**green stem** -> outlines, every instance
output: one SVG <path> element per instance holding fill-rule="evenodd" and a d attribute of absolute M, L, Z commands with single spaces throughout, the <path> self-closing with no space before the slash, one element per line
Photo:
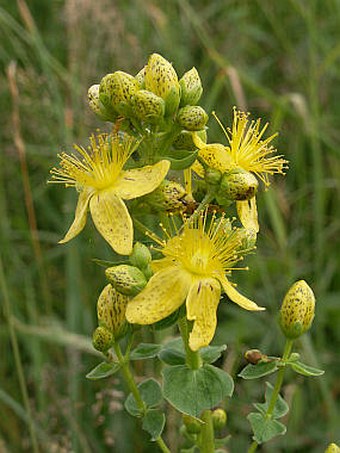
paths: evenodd
<path fill-rule="evenodd" d="M 130 368 L 126 357 L 124 356 L 118 343 L 114 343 L 113 346 L 124 377 L 126 383 L 136 402 L 138 408 L 143 417 L 146 412 L 146 407 L 136 384 Z M 165 443 L 161 436 L 160 436 L 155 440 L 163 453 L 171 453 L 171 452 Z"/>
<path fill-rule="evenodd" d="M 185 316 L 181 318 L 180 318 L 178 322 L 179 329 L 182 337 L 185 349 L 186 355 L 186 363 L 189 368 L 195 370 L 195 369 L 199 369 L 202 365 L 202 360 L 198 351 L 192 351 L 189 346 L 189 328 L 187 320 Z"/>
<path fill-rule="evenodd" d="M 200 441 L 201 450 L 200 448 L 201 453 L 214 453 L 215 449 L 214 440 L 214 430 L 212 418 L 212 414 L 211 410 L 205 410 L 202 415 L 201 419 L 205 422 L 202 426 L 201 433 L 201 443 Z"/>
<path fill-rule="evenodd" d="M 282 366 L 279 370 L 277 376 L 275 384 L 268 408 L 265 415 L 265 419 L 270 419 L 272 416 L 282 385 L 285 371 L 286 367 Z M 286 359 L 287 360 L 290 355 L 292 348 L 293 344 L 293 340 L 287 339 L 285 345 L 283 354 L 282 359 L 283 363 Z M 259 444 L 255 440 L 253 442 L 248 450 L 248 453 L 253 453 L 256 451 Z"/>
<path fill-rule="evenodd" d="M 210 205 L 209 204 L 213 199 L 215 195 L 215 192 L 209 190 L 199 205 L 195 210 L 191 217 L 191 220 L 195 220 L 199 215 L 200 211 L 204 210 L 206 206 Z"/>

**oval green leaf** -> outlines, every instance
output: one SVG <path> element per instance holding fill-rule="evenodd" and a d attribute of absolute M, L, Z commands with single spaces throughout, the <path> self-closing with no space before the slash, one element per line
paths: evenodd
<path fill-rule="evenodd" d="M 157 409 L 150 409 L 143 418 L 142 427 L 147 432 L 151 435 L 151 441 L 155 441 L 161 435 L 164 428 L 166 419 L 164 413 Z"/>
<path fill-rule="evenodd" d="M 290 363 L 289 364 L 293 370 L 299 374 L 306 376 L 320 376 L 324 374 L 324 370 L 323 370 L 309 366 L 299 361 L 294 362 Z"/>
<path fill-rule="evenodd" d="M 277 362 L 278 361 L 274 360 L 270 362 L 261 362 L 255 365 L 249 364 L 237 375 L 242 378 L 247 380 L 256 379 L 273 373 L 278 370 Z"/>
<path fill-rule="evenodd" d="M 140 383 L 138 386 L 139 391 L 142 399 L 145 404 L 146 408 L 151 408 L 156 406 L 161 403 L 162 399 L 162 391 L 160 386 L 158 382 L 152 378 L 150 378 Z M 125 408 L 131 415 L 135 416 L 139 416 L 143 415 L 143 411 L 139 408 L 133 395 L 130 393 L 124 403 Z"/>
<path fill-rule="evenodd" d="M 142 360 L 156 357 L 161 349 L 162 349 L 162 345 L 158 344 L 148 343 L 140 343 L 130 354 L 129 356 L 130 360 Z"/>
<path fill-rule="evenodd" d="M 86 376 L 87 379 L 94 380 L 102 379 L 110 376 L 117 372 L 120 368 L 120 367 L 119 363 L 113 362 L 114 363 L 102 362 L 89 372 Z"/>

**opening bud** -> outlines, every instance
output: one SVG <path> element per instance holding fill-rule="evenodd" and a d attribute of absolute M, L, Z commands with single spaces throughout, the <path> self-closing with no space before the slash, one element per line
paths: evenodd
<path fill-rule="evenodd" d="M 109 350 L 112 345 L 114 338 L 112 332 L 106 328 L 102 326 L 98 326 L 94 331 L 92 337 L 92 343 L 95 349 L 101 352 L 105 352 Z"/>
<path fill-rule="evenodd" d="M 192 133 L 184 130 L 177 136 L 173 143 L 173 147 L 176 149 L 180 150 L 184 150 L 193 151 L 197 149 L 196 145 L 195 145 L 193 140 Z M 205 129 L 200 130 L 195 133 L 200 137 L 201 141 L 206 141 L 207 139 L 207 134 Z"/>
<path fill-rule="evenodd" d="M 181 106 L 190 105 L 196 105 L 202 95 L 203 89 L 200 77 L 197 70 L 194 66 L 193 68 L 185 73 L 179 82 L 181 89 L 181 99 L 180 104 Z"/>
<path fill-rule="evenodd" d="M 285 295 L 280 312 L 280 326 L 285 336 L 290 339 L 294 339 L 300 336 L 310 328 L 315 314 L 315 297 L 313 291 L 303 279 L 293 284 Z"/>
<path fill-rule="evenodd" d="M 141 89 L 144 89 L 145 87 L 145 72 L 146 66 L 145 66 L 136 74 L 135 78 L 139 84 Z"/>
<path fill-rule="evenodd" d="M 100 295 L 97 302 L 97 317 L 99 326 L 104 328 L 110 331 L 114 339 L 118 339 L 126 332 L 127 322 L 125 317 L 126 307 L 130 298 L 116 291 L 111 284 L 105 286 Z"/>
<path fill-rule="evenodd" d="M 131 116 L 131 106 L 130 104 L 131 98 L 140 88 L 138 81 L 131 75 L 122 71 L 117 71 L 111 74 L 107 74 L 101 81 L 99 91 L 99 97 L 105 108 L 111 108 L 113 107 L 116 112 L 124 116 Z"/>
<path fill-rule="evenodd" d="M 221 195 L 230 200 L 242 201 L 251 199 L 255 196 L 258 188 L 258 182 L 255 176 L 251 173 L 245 170 L 241 169 L 235 169 L 230 172 L 224 174 L 221 183 Z"/>
<path fill-rule="evenodd" d="M 164 180 L 152 193 L 143 197 L 143 201 L 144 201 L 150 206 L 153 211 L 158 212 L 178 212 L 184 208 L 184 204 L 183 200 L 186 194 L 184 187 L 180 184 L 174 181 Z"/>
<path fill-rule="evenodd" d="M 123 265 L 114 266 L 106 269 L 105 273 L 107 278 L 114 288 L 120 293 L 127 296 L 135 296 L 146 286 L 147 282 L 146 278 L 142 271 L 136 267 L 128 265 L 123 264 Z"/>
<path fill-rule="evenodd" d="M 340 453 L 340 448 L 337 444 L 333 443 L 331 443 L 331 445 L 330 443 L 325 451 L 325 453 Z"/>
<path fill-rule="evenodd" d="M 105 108 L 99 98 L 99 90 L 100 84 L 93 84 L 88 90 L 88 103 L 90 108 L 98 117 L 104 121 L 115 121 L 117 115 L 111 107 L 111 111 Z"/>
<path fill-rule="evenodd" d="M 204 109 L 199 106 L 194 106 L 188 105 L 181 108 L 178 112 L 177 117 L 177 121 L 180 126 L 187 130 L 192 131 L 198 131 L 204 128 L 208 120 L 208 116 Z"/>
<path fill-rule="evenodd" d="M 156 124 L 160 122 L 164 116 L 165 106 L 164 100 L 162 98 L 151 92 L 146 90 L 139 90 L 134 96 L 132 100 L 132 106 L 135 116 L 142 121 L 152 124 Z"/>
<path fill-rule="evenodd" d="M 227 415 L 225 411 L 221 408 L 216 408 L 212 413 L 212 419 L 214 428 L 218 430 L 224 428 L 227 422 Z"/>
<path fill-rule="evenodd" d="M 172 115 L 178 108 L 180 100 L 180 88 L 177 74 L 172 65 L 172 64 L 156 52 L 149 57 L 148 63 L 145 68 L 145 86 L 146 90 L 151 91 L 165 101 L 165 115 Z"/>

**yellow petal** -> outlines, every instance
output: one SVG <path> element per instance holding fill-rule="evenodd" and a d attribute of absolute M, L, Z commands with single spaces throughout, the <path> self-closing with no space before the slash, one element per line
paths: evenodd
<path fill-rule="evenodd" d="M 114 188 L 117 195 L 121 198 L 127 200 L 139 197 L 149 193 L 156 189 L 164 179 L 170 167 L 170 162 L 166 160 L 162 160 L 156 164 L 130 170 L 122 171 L 121 176 L 117 181 Z"/>
<path fill-rule="evenodd" d="M 92 195 L 93 195 L 93 191 L 85 189 L 80 192 L 75 213 L 75 218 L 64 238 L 59 241 L 60 244 L 65 243 L 69 241 L 78 235 L 83 229 L 86 223 L 87 216 L 87 212 L 89 201 Z"/>
<path fill-rule="evenodd" d="M 241 222 L 245 229 L 254 230 L 257 234 L 259 230 L 258 215 L 256 201 L 255 196 L 249 200 L 241 201 L 236 201 L 236 206 L 238 215 Z"/>
<path fill-rule="evenodd" d="M 116 252 L 123 255 L 128 255 L 132 252 L 133 238 L 133 226 L 131 218 L 125 205 L 121 199 L 115 195 L 114 191 L 101 191 L 92 196 L 90 203 L 90 209 L 93 221 L 98 231 Z"/>
<path fill-rule="evenodd" d="M 191 169 L 193 171 L 202 178 L 204 177 L 204 169 L 202 165 L 197 160 L 192 164 Z"/>
<path fill-rule="evenodd" d="M 179 271 L 177 267 L 170 267 L 155 274 L 149 281 L 146 287 L 134 298 L 128 304 L 126 312 L 126 317 L 129 322 L 144 325 L 152 324 L 167 317 L 182 305 L 188 292 L 190 285 L 190 281 L 185 273 Z"/>
<path fill-rule="evenodd" d="M 195 281 L 191 287 L 186 301 L 187 313 L 187 318 L 190 320 L 194 320 L 193 328 L 189 338 L 189 346 L 194 351 L 209 345 L 215 333 L 217 322 L 216 311 L 220 300 L 221 290 L 219 282 L 215 279 L 209 278 Z"/>
<path fill-rule="evenodd" d="M 254 302 L 244 296 L 238 292 L 232 284 L 225 278 L 221 278 L 220 281 L 222 285 L 225 292 L 229 298 L 231 300 L 235 303 L 239 305 L 241 307 L 247 310 L 254 311 L 260 311 L 265 310 L 265 308 L 259 306 Z"/>

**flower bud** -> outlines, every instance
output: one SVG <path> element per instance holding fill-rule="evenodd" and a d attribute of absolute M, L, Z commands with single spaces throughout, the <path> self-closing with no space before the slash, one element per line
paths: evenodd
<path fill-rule="evenodd" d="M 143 89 L 145 88 L 145 72 L 146 66 L 144 66 L 137 74 L 135 77 L 135 78 L 139 84 L 140 88 Z"/>
<path fill-rule="evenodd" d="M 201 425 L 199 421 L 191 416 L 186 414 L 183 414 L 182 419 L 183 417 L 183 422 L 185 426 L 188 433 L 193 434 L 199 434 L 201 430 Z"/>
<path fill-rule="evenodd" d="M 160 97 L 165 101 L 165 114 L 168 116 L 172 115 L 178 108 L 180 100 L 180 88 L 176 72 L 170 62 L 157 53 L 153 53 L 149 58 L 147 66 L 145 68 L 145 88 Z"/>
<path fill-rule="evenodd" d="M 103 327 L 111 332 L 114 338 L 117 339 L 125 333 L 125 329 L 127 325 L 125 314 L 126 308 L 129 298 L 115 290 L 111 284 L 105 286 L 100 295 L 97 302 L 97 313 L 98 323 L 100 327 Z"/>
<path fill-rule="evenodd" d="M 204 172 L 204 178 L 206 183 L 210 186 L 218 186 L 220 183 L 222 176 L 221 172 L 219 170 L 209 167 L 207 167 Z"/>
<path fill-rule="evenodd" d="M 290 339 L 294 339 L 300 336 L 310 328 L 315 315 L 315 297 L 313 291 L 303 279 L 293 284 L 286 294 L 283 301 L 280 312 L 280 326 L 285 336 Z"/>
<path fill-rule="evenodd" d="M 180 184 L 174 181 L 165 180 L 150 194 L 146 195 L 143 199 L 152 209 L 152 210 L 157 212 L 162 211 L 173 212 L 177 212 L 183 209 L 184 205 L 183 200 L 186 194 L 184 187 Z"/>
<path fill-rule="evenodd" d="M 208 116 L 204 109 L 199 106 L 194 106 L 188 105 L 178 110 L 177 121 L 181 127 L 187 130 L 192 131 L 199 131 L 204 127 L 208 120 Z"/>
<path fill-rule="evenodd" d="M 148 123 L 152 124 L 156 124 L 160 122 L 164 115 L 165 107 L 164 100 L 160 97 L 149 91 L 145 90 L 139 90 L 134 96 L 132 100 L 132 106 L 134 114 L 137 118 Z"/>
<path fill-rule="evenodd" d="M 147 267 L 150 263 L 152 259 L 151 254 L 147 246 L 137 241 L 134 245 L 132 253 L 129 258 L 130 264 L 140 269 Z"/>
<path fill-rule="evenodd" d="M 114 338 L 112 332 L 105 327 L 101 326 L 98 326 L 94 331 L 92 337 L 92 343 L 95 349 L 101 352 L 106 352 L 112 345 L 113 340 Z"/>
<path fill-rule="evenodd" d="M 221 190 L 221 195 L 231 200 L 235 200 L 240 201 L 248 200 L 254 197 L 257 191 L 258 187 L 258 182 L 255 176 L 251 173 L 245 170 L 237 168 L 229 172 L 224 174 L 222 179 L 220 188 Z"/>
<path fill-rule="evenodd" d="M 330 443 L 325 451 L 325 453 L 340 453 L 340 448 L 337 444 L 333 443 L 331 443 L 331 445 Z"/>
<path fill-rule="evenodd" d="M 114 266 L 106 269 L 105 273 L 108 280 L 118 292 L 127 296 L 134 296 L 138 294 L 146 285 L 147 281 L 142 271 L 136 267 L 128 265 L 122 264 L 123 265 Z"/>
<path fill-rule="evenodd" d="M 139 84 L 135 78 L 131 75 L 122 71 L 117 71 L 103 77 L 100 84 L 99 94 L 101 102 L 103 103 L 105 108 L 112 107 L 114 108 L 116 112 L 124 116 L 131 116 L 131 104 L 130 106 L 131 97 L 136 93 L 139 88 Z"/>
<path fill-rule="evenodd" d="M 193 141 L 192 133 L 189 131 L 183 130 L 175 139 L 173 143 L 173 147 L 176 149 L 181 150 L 195 151 L 197 148 Z M 207 137 L 207 134 L 205 129 L 200 130 L 195 133 L 203 140 L 201 141 L 206 141 Z"/>
<path fill-rule="evenodd" d="M 101 119 L 104 121 L 115 121 L 117 115 L 111 107 L 111 111 L 110 111 L 104 107 L 99 98 L 99 84 L 93 84 L 88 90 L 88 101 L 90 109 Z"/>
<path fill-rule="evenodd" d="M 267 356 L 261 353 L 261 351 L 257 349 L 253 349 L 246 351 L 244 355 L 245 358 L 248 363 L 255 365 L 265 358 L 267 358 Z"/>
<path fill-rule="evenodd" d="M 194 66 L 193 68 L 185 73 L 179 82 L 181 89 L 181 99 L 180 104 L 181 106 L 190 105 L 196 105 L 202 95 L 203 89 L 200 77 L 198 72 Z"/>
<path fill-rule="evenodd" d="M 218 430 L 224 428 L 227 422 L 227 416 L 226 411 L 221 408 L 217 408 L 219 409 L 215 409 L 212 413 L 212 420 L 214 428 Z"/>

